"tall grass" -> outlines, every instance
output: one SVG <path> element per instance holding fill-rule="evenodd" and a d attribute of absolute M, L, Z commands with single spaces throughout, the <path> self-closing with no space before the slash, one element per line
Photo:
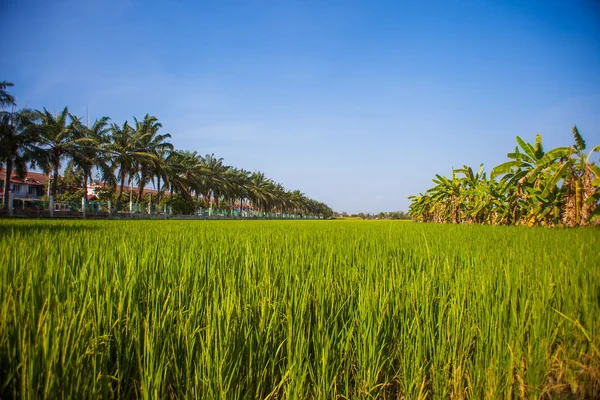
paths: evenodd
<path fill-rule="evenodd" d="M 424 225 L 385 221 L 366 222 L 360 221 L 5 221 L 0 221 L 0 398 L 259 398 L 284 399 L 327 398 L 534 398 L 554 396 L 594 397 L 600 393 L 600 250 L 600 231 L 535 229 L 509 227 Z"/>

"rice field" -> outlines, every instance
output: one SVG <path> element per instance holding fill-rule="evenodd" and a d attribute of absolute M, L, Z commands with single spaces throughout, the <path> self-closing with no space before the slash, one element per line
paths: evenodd
<path fill-rule="evenodd" d="M 548 229 L 480 226 L 433 225 L 386 221 L 36 221 L 0 220 L 0 398 L 7 398 L 296 399 L 596 398 L 600 393 L 600 229 Z"/>

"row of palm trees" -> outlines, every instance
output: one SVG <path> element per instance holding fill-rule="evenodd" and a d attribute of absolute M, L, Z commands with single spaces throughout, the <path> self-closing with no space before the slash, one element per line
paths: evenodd
<path fill-rule="evenodd" d="M 517 146 L 514 152 L 508 153 L 509 161 L 495 167 L 488 178 L 482 167 L 475 173 L 467 166 L 453 170 L 450 178 L 438 175 L 432 180 L 436 185 L 421 195 L 408 197 L 412 200 L 409 211 L 413 220 L 421 222 L 452 223 L 471 223 L 501 225 L 583 226 L 600 223 L 600 168 L 592 160 L 593 153 L 600 152 L 600 145 L 595 146 L 587 153 L 585 143 L 576 126 L 573 126 L 574 146 L 561 147 L 545 152 L 542 145 L 542 137 L 538 133 L 534 144 L 528 143 L 517 136 Z"/>
<path fill-rule="evenodd" d="M 53 199 L 57 193 L 59 172 L 64 166 L 71 171 L 76 171 L 82 178 L 83 193 L 87 193 L 87 188 L 95 172 L 103 184 L 117 191 L 115 209 L 123 209 L 122 196 L 127 183 L 132 187 L 136 183 L 136 203 L 140 202 L 145 189 L 152 184 L 158 192 L 152 201 L 158 204 L 165 195 L 180 196 L 191 204 L 197 205 L 201 202 L 217 209 L 226 202 L 229 209 L 247 207 L 260 212 L 305 214 L 324 217 L 332 215 L 332 210 L 325 204 L 309 198 L 299 191 L 290 191 L 260 172 L 251 172 L 223 164 L 223 159 L 212 155 L 201 156 L 196 152 L 175 149 L 169 141 L 172 135 L 161 133 L 162 125 L 155 116 L 147 115 L 141 120 L 134 118 L 132 123 L 126 122 L 122 124 L 111 122 L 108 116 L 98 119 L 90 125 L 69 113 L 67 106 L 58 115 L 45 110 L 16 109 L 15 99 L 5 90 L 13 84 L 0 81 L 0 167 L 6 169 L 6 176 L 10 176 L 13 171 L 22 178 L 29 168 L 38 168 L 51 175 L 49 194 Z M 7 200 L 10 180 L 6 178 L 3 190 L 4 207 L 8 207 Z"/>

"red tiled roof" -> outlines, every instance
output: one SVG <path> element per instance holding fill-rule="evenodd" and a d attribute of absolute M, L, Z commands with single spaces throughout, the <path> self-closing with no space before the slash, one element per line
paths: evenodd
<path fill-rule="evenodd" d="M 90 186 L 90 187 L 95 188 L 107 189 L 111 188 L 110 186 L 105 184 L 102 182 L 94 181 Z M 139 188 L 134 186 L 133 188 L 129 186 L 125 185 L 123 187 L 123 193 L 129 193 L 127 192 L 132 191 L 136 194 L 139 190 Z M 158 191 L 153 189 L 145 188 L 144 187 L 142 194 L 142 196 L 149 193 L 153 195 L 157 195 Z M 119 186 L 119 185 L 118 184 L 115 188 L 118 192 Z M 163 192 L 164 196 L 165 192 Z M 170 193 L 166 193 L 167 195 Z"/>
<path fill-rule="evenodd" d="M 11 175 L 11 180 L 10 178 L 11 183 L 18 184 L 41 185 L 46 184 L 48 180 L 48 176 L 46 174 L 37 172 L 27 172 L 25 179 L 18 178 L 14 170 Z M 4 169 L 0 169 L 0 180 L 4 181 L 6 178 L 6 172 Z"/>

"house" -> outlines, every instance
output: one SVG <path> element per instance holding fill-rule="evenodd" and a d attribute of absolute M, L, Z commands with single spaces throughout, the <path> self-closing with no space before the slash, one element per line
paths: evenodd
<path fill-rule="evenodd" d="M 47 193 L 50 177 L 44 174 L 37 172 L 27 172 L 25 178 L 21 179 L 13 171 L 10 181 L 10 190 L 13 194 L 13 198 L 16 202 L 15 207 L 35 207 L 40 204 L 41 198 Z M 97 201 L 102 190 L 111 188 L 100 181 L 93 181 L 87 187 L 87 201 Z M 252 205 L 246 202 L 240 204 L 239 200 L 229 201 L 221 200 L 220 204 L 227 205 L 237 211 L 241 208 L 246 212 L 252 212 L 256 211 Z M 4 169 L 0 169 L 0 205 L 3 204 L 3 190 L 6 173 Z M 148 188 L 144 188 L 143 195 L 151 194 L 154 203 L 158 195 L 156 190 Z M 123 192 L 127 197 L 131 190 L 136 194 L 139 192 L 137 187 L 124 186 Z M 170 192 L 166 190 L 161 193 L 161 197 L 170 196 Z M 210 202 L 211 208 L 215 206 L 216 200 L 211 197 Z M 118 191 L 118 187 L 113 189 Z"/>
<path fill-rule="evenodd" d="M 46 193 L 48 178 L 48 176 L 42 173 L 34 172 L 27 172 L 26 176 L 22 179 L 17 176 L 15 172 L 12 172 L 10 179 L 10 190 L 13 194 L 14 199 L 17 200 L 31 201 L 38 200 Z M 4 183 L 6 179 L 6 172 L 4 169 L 0 169 L 0 201 L 3 201 L 3 195 Z"/>
<path fill-rule="evenodd" d="M 111 187 L 101 182 L 97 181 L 92 181 L 87 188 L 87 192 L 88 200 L 93 199 L 98 199 L 98 195 L 102 190 L 106 190 L 111 188 Z M 155 189 L 144 188 L 142 195 L 151 194 L 154 199 L 157 195 L 159 191 L 153 190 Z M 138 187 L 132 187 L 125 185 L 123 188 L 123 192 L 124 194 L 128 193 L 132 191 L 137 195 L 138 191 Z M 171 195 L 167 192 L 163 192 L 162 195 L 170 196 Z M 116 191 L 118 190 L 118 186 L 112 188 Z"/>

